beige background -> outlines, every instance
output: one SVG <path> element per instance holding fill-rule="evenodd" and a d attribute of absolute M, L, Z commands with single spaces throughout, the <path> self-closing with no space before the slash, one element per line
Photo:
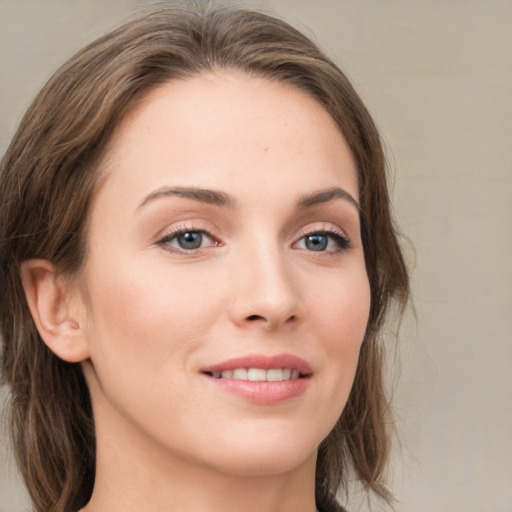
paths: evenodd
<path fill-rule="evenodd" d="M 413 280 L 417 320 L 408 315 L 399 344 L 402 372 L 395 394 L 395 406 L 402 447 L 393 464 L 394 487 L 399 501 L 397 512 L 512 512 L 512 44 L 512 2 L 495 0 L 319 0 L 256 0 L 241 3 L 278 12 L 316 38 L 350 76 L 380 125 L 387 145 L 390 166 L 397 179 L 393 192 L 400 226 L 409 239 L 408 256 L 414 265 Z M 0 0 L 0 154 L 4 151 L 23 110 L 52 71 L 82 45 L 118 23 L 135 8 L 148 2 L 119 0 Z M 0 433 L 0 512 L 20 512 L 28 507 L 9 461 L 4 430 Z M 351 511 L 365 510 L 356 492 Z"/>

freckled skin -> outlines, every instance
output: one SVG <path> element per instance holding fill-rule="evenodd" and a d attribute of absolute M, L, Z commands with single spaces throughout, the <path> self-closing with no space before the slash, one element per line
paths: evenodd
<path fill-rule="evenodd" d="M 317 446 L 333 427 L 345 404 L 352 383 L 368 316 L 370 297 L 356 207 L 340 198 L 304 211 L 296 209 L 297 198 L 316 190 L 339 186 L 358 199 L 357 177 L 349 150 L 331 117 L 313 99 L 289 86 L 239 74 L 224 72 L 166 84 L 151 93 L 121 126 L 114 138 L 105 171 L 108 175 L 93 204 L 89 237 L 90 250 L 81 281 L 88 298 L 81 321 L 90 356 L 82 363 L 91 390 L 98 440 L 98 472 L 95 491 L 88 512 L 159 509 L 170 495 L 178 510 L 216 510 L 214 503 L 234 509 L 239 489 L 249 492 L 242 482 L 249 482 L 259 492 L 243 505 L 244 510 L 314 510 L 314 471 Z M 221 390 L 201 375 L 201 368 L 233 358 L 253 354 L 271 355 L 289 353 L 308 361 L 314 371 L 305 393 L 281 404 L 260 405 Z M 237 200 L 235 208 L 226 208 L 177 197 L 161 197 L 139 208 L 145 196 L 163 186 L 198 187 L 225 192 Z M 163 245 L 157 242 L 175 227 L 206 232 L 204 246 L 194 253 L 180 252 L 175 240 Z M 308 251 L 303 242 L 306 232 L 323 232 L 334 228 L 350 239 L 350 247 L 339 251 L 332 239 L 327 252 Z"/>

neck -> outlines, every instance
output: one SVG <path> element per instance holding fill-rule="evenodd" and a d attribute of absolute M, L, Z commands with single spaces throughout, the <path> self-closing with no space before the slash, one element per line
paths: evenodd
<path fill-rule="evenodd" d="M 182 467 L 179 476 L 175 473 L 159 474 L 157 478 L 153 478 L 139 468 L 130 475 L 117 473 L 115 478 L 104 479 L 100 473 L 91 501 L 83 512 L 138 512 L 142 510 L 149 512 L 238 512 L 242 510 L 246 512 L 315 512 L 314 487 L 307 489 L 304 485 L 298 486 L 287 474 L 280 477 L 255 477 L 224 475 L 214 472 L 193 470 L 184 472 Z"/>
<path fill-rule="evenodd" d="M 174 461 L 162 471 L 152 459 L 150 467 L 140 458 L 134 463 L 131 457 L 118 458 L 119 465 L 103 462 L 99 457 L 97 474 L 93 496 L 84 512 L 138 512 L 142 510 L 149 512 L 232 512 L 312 512 L 316 511 L 314 496 L 314 471 L 311 471 L 311 462 L 286 474 L 265 476 L 259 475 L 237 475 L 227 474 L 213 468 L 199 468 L 194 464 Z"/>
<path fill-rule="evenodd" d="M 80 512 L 177 512 L 271 512 L 315 512 L 315 481 L 316 453 L 312 453 L 303 463 L 286 471 L 265 470 L 237 472 L 198 463 L 168 452 L 149 439 L 142 439 L 124 425 L 112 433 L 112 417 L 108 419 L 109 429 L 102 429 L 101 415 L 96 417 L 97 454 L 95 486 L 90 503 Z"/>

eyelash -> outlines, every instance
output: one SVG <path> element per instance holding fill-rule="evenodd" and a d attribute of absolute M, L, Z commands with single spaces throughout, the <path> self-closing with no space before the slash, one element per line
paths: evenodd
<path fill-rule="evenodd" d="M 158 240 L 156 244 L 162 247 L 169 252 L 181 254 L 193 255 L 206 248 L 188 249 L 170 246 L 169 243 L 181 235 L 188 233 L 197 233 L 207 237 L 213 241 L 212 247 L 217 247 L 222 245 L 222 243 L 215 239 L 207 230 L 191 226 L 178 226 L 167 233 L 160 239 Z"/>
<path fill-rule="evenodd" d="M 326 250 L 318 251 L 310 250 L 307 252 L 318 252 L 324 255 L 336 255 L 342 252 L 351 248 L 351 244 L 349 238 L 342 232 L 334 228 L 329 228 L 327 229 L 322 229 L 302 232 L 298 240 L 293 244 L 295 245 L 304 240 L 308 237 L 317 236 L 324 236 L 329 238 L 333 241 L 336 246 L 335 250 Z"/>
<path fill-rule="evenodd" d="M 180 254 L 194 255 L 207 248 L 199 247 L 201 248 L 187 249 L 170 246 L 169 243 L 181 235 L 188 233 L 192 233 L 199 234 L 204 237 L 211 239 L 213 243 L 208 247 L 217 247 L 222 246 L 221 242 L 215 239 L 207 230 L 191 226 L 181 226 L 171 230 L 155 243 L 169 252 Z M 324 255 L 334 255 L 351 248 L 350 240 L 340 231 L 335 229 L 324 229 L 302 232 L 299 238 L 293 245 L 297 245 L 300 241 L 304 240 L 308 237 L 317 236 L 323 236 L 327 237 L 336 244 L 336 249 L 332 250 L 324 250 L 318 251 L 303 249 L 313 253 L 318 252 Z"/>

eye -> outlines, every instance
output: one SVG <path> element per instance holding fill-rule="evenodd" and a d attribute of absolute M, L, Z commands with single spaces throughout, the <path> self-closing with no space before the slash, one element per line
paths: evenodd
<path fill-rule="evenodd" d="M 334 253 L 339 252 L 350 247 L 350 244 L 348 239 L 340 233 L 332 231 L 322 231 L 320 232 L 315 232 L 305 235 L 296 243 L 296 247 L 300 249 L 305 249 L 309 251 L 320 252 L 327 252 Z"/>
<path fill-rule="evenodd" d="M 166 235 L 156 243 L 157 244 L 172 252 L 193 252 L 205 248 L 219 245 L 219 242 L 215 241 L 211 235 L 204 230 L 186 228 L 188 229 L 180 229 Z"/>

